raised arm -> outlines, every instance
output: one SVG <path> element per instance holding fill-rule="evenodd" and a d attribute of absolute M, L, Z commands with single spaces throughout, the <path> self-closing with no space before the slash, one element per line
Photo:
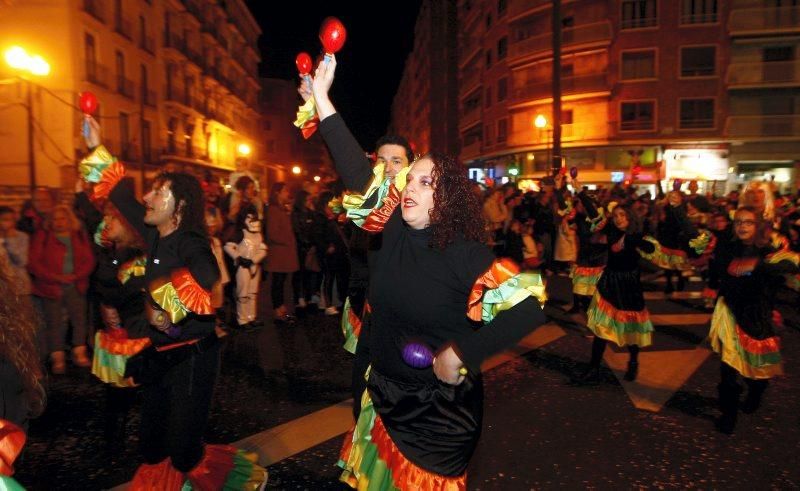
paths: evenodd
<path fill-rule="evenodd" d="M 329 91 L 333 81 L 336 67 L 336 59 L 333 55 L 328 62 L 322 61 L 316 71 L 310 89 L 315 101 L 317 113 L 320 119 L 320 132 L 332 155 L 337 172 L 348 189 L 359 192 L 365 191 L 373 175 L 370 162 L 362 149 L 347 127 L 330 100 Z M 309 89 L 305 81 L 301 85 L 300 92 L 305 98 L 308 94 Z"/>

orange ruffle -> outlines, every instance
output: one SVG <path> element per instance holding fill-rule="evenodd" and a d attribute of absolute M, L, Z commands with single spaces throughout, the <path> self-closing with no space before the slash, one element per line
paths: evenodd
<path fill-rule="evenodd" d="M 599 275 L 604 271 L 605 266 L 590 267 L 591 266 L 575 266 L 573 273 L 574 275 L 587 276 L 594 276 Z"/>
<path fill-rule="evenodd" d="M 758 340 L 751 337 L 737 324 L 736 327 L 737 334 L 739 338 L 739 342 L 743 349 L 750 353 L 759 354 L 775 353 L 780 351 L 780 340 L 776 335 L 762 340 Z"/>
<path fill-rule="evenodd" d="M 143 464 L 139 466 L 128 488 L 129 491 L 180 491 L 184 485 L 185 479 L 184 475 L 171 465 L 171 459 L 168 458 L 157 464 Z"/>
<path fill-rule="evenodd" d="M 26 436 L 22 429 L 8 420 L 0 419 L 0 474 L 11 477 L 14 473 L 13 464 L 25 444 Z"/>
<path fill-rule="evenodd" d="M 99 347 L 104 349 L 112 354 L 119 355 L 131 356 L 139 352 L 151 344 L 150 338 L 136 338 L 132 339 L 128 338 L 125 329 L 117 328 L 112 328 L 100 331 L 98 337 Z"/>
<path fill-rule="evenodd" d="M 236 448 L 225 445 L 207 445 L 204 450 L 204 455 L 202 459 L 187 475 L 193 486 L 200 490 L 215 490 L 222 489 L 228 475 L 234 466 L 233 456 L 236 452 Z"/>
<path fill-rule="evenodd" d="M 514 261 L 507 258 L 502 258 L 494 261 L 488 270 L 476 280 L 469 295 L 467 315 L 473 321 L 482 321 L 482 300 L 485 289 L 492 289 L 496 288 L 505 281 L 519 273 L 519 267 Z"/>
<path fill-rule="evenodd" d="M 369 213 L 361 227 L 365 230 L 371 232 L 378 232 L 382 231 L 389 218 L 396 208 L 400 201 L 400 193 L 393 183 L 392 184 L 387 195 L 384 199 L 382 206 Z"/>
<path fill-rule="evenodd" d="M 125 176 L 125 167 L 120 161 L 115 161 L 102 171 L 101 180 L 94 186 L 93 193 L 93 198 L 96 200 L 106 200 L 112 190 Z"/>
<path fill-rule="evenodd" d="M 620 322 L 628 323 L 629 322 L 642 323 L 650 321 L 649 311 L 646 308 L 641 311 L 617 310 L 613 305 L 598 294 L 596 295 L 597 301 L 597 307 L 603 312 L 614 320 Z"/>
<path fill-rule="evenodd" d="M 312 119 L 310 119 L 304 123 L 301 129 L 301 132 L 304 138 L 305 139 L 309 139 L 314 133 L 316 131 L 319 124 L 319 117 L 315 115 Z"/>
<path fill-rule="evenodd" d="M 400 489 L 411 489 L 419 491 L 461 491 L 466 490 L 466 472 L 459 477 L 450 477 L 437 474 L 427 471 L 417 466 L 405 458 L 389 436 L 379 416 L 376 416 L 373 428 L 370 432 L 373 444 L 377 447 L 379 458 L 386 463 L 387 468 L 391 470 L 395 486 Z"/>
<path fill-rule="evenodd" d="M 708 287 L 705 287 L 702 292 L 702 297 L 705 298 L 712 299 L 716 299 L 718 294 L 719 293 L 715 290 Z"/>
<path fill-rule="evenodd" d="M 199 285 L 187 268 L 181 268 L 171 272 L 171 282 L 181 302 L 187 309 L 196 314 L 203 315 L 209 315 L 213 313 L 211 305 L 211 292 Z"/>

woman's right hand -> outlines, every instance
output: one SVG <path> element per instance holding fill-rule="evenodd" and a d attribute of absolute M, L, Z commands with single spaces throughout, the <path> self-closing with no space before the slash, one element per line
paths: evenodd
<path fill-rule="evenodd" d="M 333 82 L 337 63 L 334 55 L 330 55 L 329 59 L 321 61 L 316 70 L 311 83 L 311 88 L 316 105 L 316 110 L 320 121 L 337 112 L 334 107 L 329 98 L 328 93 Z"/>

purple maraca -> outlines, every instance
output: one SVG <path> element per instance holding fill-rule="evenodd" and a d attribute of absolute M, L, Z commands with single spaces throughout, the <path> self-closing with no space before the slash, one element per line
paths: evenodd
<path fill-rule="evenodd" d="M 673 182 L 673 191 L 680 191 L 682 184 L 682 180 L 680 179 L 675 179 Z"/>
<path fill-rule="evenodd" d="M 578 168 L 574 166 L 570 168 L 569 173 L 571 178 L 573 179 L 577 178 L 578 174 Z"/>
<path fill-rule="evenodd" d="M 420 369 L 430 367 L 433 363 L 433 352 L 430 347 L 422 343 L 412 342 L 405 345 L 402 352 L 402 358 L 406 364 L 414 368 Z"/>

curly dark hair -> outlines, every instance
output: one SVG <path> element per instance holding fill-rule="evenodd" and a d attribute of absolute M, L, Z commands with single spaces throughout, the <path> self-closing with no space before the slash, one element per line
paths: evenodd
<path fill-rule="evenodd" d="M 627 229 L 623 231 L 624 233 L 630 235 L 642 233 L 643 227 L 641 220 L 628 204 L 621 204 L 616 206 L 609 215 L 609 220 L 613 225 L 613 214 L 618 210 L 625 213 L 629 223 Z"/>
<path fill-rule="evenodd" d="M 484 221 L 481 202 L 472 190 L 471 184 L 462 165 L 453 157 L 437 153 L 430 153 L 422 157 L 430 159 L 433 163 L 432 175 L 435 185 L 433 197 L 434 206 L 430 213 L 431 223 L 435 225 L 432 230 L 432 236 L 430 242 L 431 247 L 442 250 L 455 241 L 459 237 L 469 240 L 486 243 L 488 238 Z"/>
<path fill-rule="evenodd" d="M 175 172 L 165 172 L 157 176 L 155 181 L 157 186 L 168 182 L 175 200 L 175 209 L 174 216 L 180 217 L 178 230 L 191 231 L 207 237 L 207 230 L 205 224 L 205 196 L 199 181 L 193 176 L 185 173 Z"/>

